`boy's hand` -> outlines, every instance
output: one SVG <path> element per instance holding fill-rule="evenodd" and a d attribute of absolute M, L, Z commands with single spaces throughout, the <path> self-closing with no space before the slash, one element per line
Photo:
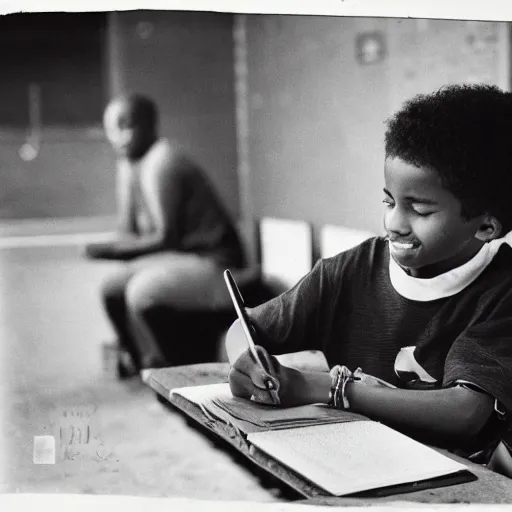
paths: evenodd
<path fill-rule="evenodd" d="M 229 382 L 231 390 L 234 396 L 250 399 L 256 402 L 270 405 L 273 403 L 269 392 L 266 387 L 266 382 L 268 376 L 256 361 L 248 349 L 239 356 L 229 371 Z M 272 376 L 278 380 L 280 385 L 279 390 L 279 396 L 282 406 L 290 406 L 299 405 L 301 399 L 298 384 L 300 380 L 300 372 L 282 365 L 278 361 L 275 357 L 268 354 L 262 346 L 256 346 L 261 358 L 269 362 L 270 366 L 269 370 Z"/>

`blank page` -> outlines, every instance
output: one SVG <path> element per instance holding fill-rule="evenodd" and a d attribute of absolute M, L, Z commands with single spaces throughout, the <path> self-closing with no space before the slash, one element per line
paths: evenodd
<path fill-rule="evenodd" d="M 338 424 L 330 424 L 292 429 L 261 432 L 248 435 L 248 441 L 267 454 L 326 491 L 333 495 L 339 496 L 388 486 L 414 482 L 451 474 L 468 468 L 430 448 L 380 423 L 371 421 L 356 421 Z"/>
<path fill-rule="evenodd" d="M 210 384 L 177 388 L 172 389 L 170 392 L 170 397 L 174 394 L 178 394 L 186 398 L 190 401 L 198 405 L 202 404 L 206 401 L 216 398 L 223 399 L 229 399 L 233 397 L 228 383 L 219 383 L 217 384 Z"/>

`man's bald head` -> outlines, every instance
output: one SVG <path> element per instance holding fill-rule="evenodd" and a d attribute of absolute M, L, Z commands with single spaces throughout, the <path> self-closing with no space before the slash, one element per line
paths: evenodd
<path fill-rule="evenodd" d="M 133 159 L 140 158 L 157 138 L 157 131 L 158 115 L 156 105 L 151 99 L 139 94 L 133 94 L 115 98 L 110 102 L 105 110 L 104 121 L 106 136 L 116 151 L 121 155 Z"/>

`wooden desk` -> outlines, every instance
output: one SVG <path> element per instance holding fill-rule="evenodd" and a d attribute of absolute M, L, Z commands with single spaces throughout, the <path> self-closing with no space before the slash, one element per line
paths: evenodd
<path fill-rule="evenodd" d="M 339 498 L 323 496 L 312 486 L 260 452 L 250 449 L 235 433 L 231 432 L 228 426 L 223 427 L 221 423 L 210 423 L 198 407 L 187 407 L 186 413 L 204 427 L 217 434 L 253 462 L 279 479 L 308 497 L 305 503 L 319 505 L 377 505 L 386 502 L 406 501 L 424 503 L 512 503 L 512 480 L 448 453 L 447 455 L 463 463 L 478 477 L 477 481 L 451 486 L 425 490 L 379 498 Z M 228 363 L 208 363 L 203 364 L 151 370 L 147 377 L 147 384 L 168 402 L 171 389 L 179 387 L 226 382 L 229 369 Z"/>

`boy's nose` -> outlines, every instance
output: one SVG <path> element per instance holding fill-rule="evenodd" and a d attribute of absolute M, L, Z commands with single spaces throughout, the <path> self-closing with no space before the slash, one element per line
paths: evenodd
<path fill-rule="evenodd" d="M 387 232 L 389 232 L 401 235 L 408 235 L 411 230 L 407 217 L 402 213 L 398 207 L 396 207 L 386 213 L 384 220 L 384 225 Z"/>

